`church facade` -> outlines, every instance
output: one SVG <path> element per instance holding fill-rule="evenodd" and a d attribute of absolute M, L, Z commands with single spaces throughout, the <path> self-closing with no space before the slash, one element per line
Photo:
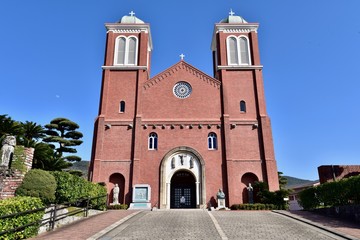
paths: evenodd
<path fill-rule="evenodd" d="M 202 208 L 210 205 L 216 207 L 216 195 L 219 189 L 223 190 L 227 207 L 233 204 L 250 202 L 247 187 L 255 181 L 267 182 L 271 191 L 278 190 L 278 177 L 269 116 L 266 112 L 262 74 L 262 66 L 260 62 L 257 32 L 259 24 L 246 22 L 243 18 L 231 12 L 229 16 L 215 25 L 211 46 L 213 57 L 213 76 L 208 75 L 185 61 L 183 57 L 176 63 L 155 76 L 150 77 L 152 42 L 150 26 L 132 14 L 123 17 L 118 23 L 105 24 L 107 31 L 106 49 L 99 109 L 99 114 L 95 122 L 92 155 L 89 171 L 89 180 L 96 182 L 104 182 L 107 187 L 111 203 L 112 189 L 116 183 L 120 187 L 119 202 L 129 204 L 133 201 L 133 186 L 138 185 L 150 186 L 151 199 L 149 199 L 151 206 L 163 209 L 180 208 Z"/>

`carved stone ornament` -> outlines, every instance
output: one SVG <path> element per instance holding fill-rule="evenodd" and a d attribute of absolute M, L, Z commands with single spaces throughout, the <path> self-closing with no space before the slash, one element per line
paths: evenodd
<path fill-rule="evenodd" d="M 13 136 L 6 136 L 2 143 L 1 154 L 1 159 L 0 166 L 4 167 L 9 168 L 9 165 L 12 160 L 13 155 L 14 151 L 14 147 L 16 146 L 16 138 Z"/>

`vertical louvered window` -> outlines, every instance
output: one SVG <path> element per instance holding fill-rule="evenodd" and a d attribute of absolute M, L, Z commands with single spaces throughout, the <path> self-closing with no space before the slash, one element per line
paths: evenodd
<path fill-rule="evenodd" d="M 132 37 L 130 39 L 129 37 L 129 42 L 128 59 L 128 64 L 131 65 L 135 65 L 136 55 L 136 38 Z"/>
<path fill-rule="evenodd" d="M 124 37 L 120 37 L 119 39 L 118 37 L 117 46 L 117 64 L 124 64 L 125 62 L 125 53 L 126 43 L 126 39 Z"/>
<path fill-rule="evenodd" d="M 235 65 L 239 64 L 238 57 L 237 40 L 235 37 L 230 37 L 228 40 L 228 44 L 229 60 L 230 60 L 229 64 L 231 65 Z"/>
<path fill-rule="evenodd" d="M 240 37 L 240 54 L 241 64 L 250 64 L 249 59 L 249 53 L 248 42 L 246 38 L 244 37 Z"/>

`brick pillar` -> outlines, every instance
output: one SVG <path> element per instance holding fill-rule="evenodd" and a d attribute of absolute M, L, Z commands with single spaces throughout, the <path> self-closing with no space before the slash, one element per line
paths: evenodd
<path fill-rule="evenodd" d="M 16 189 L 20 186 L 23 180 L 26 173 L 32 168 L 32 164 L 34 152 L 34 148 L 26 148 L 24 149 L 25 155 L 25 160 L 24 165 L 25 163 L 26 171 L 22 172 L 18 170 L 14 170 L 9 174 L 5 173 L 7 172 L 1 173 L 4 174 L 0 176 L 0 200 L 12 197 L 14 197 Z"/>

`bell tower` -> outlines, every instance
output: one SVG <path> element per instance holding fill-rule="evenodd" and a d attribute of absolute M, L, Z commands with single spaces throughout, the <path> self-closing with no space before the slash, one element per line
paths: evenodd
<path fill-rule="evenodd" d="M 262 71 L 263 67 L 260 62 L 257 31 L 259 26 L 259 23 L 249 23 L 239 16 L 236 16 L 234 12 L 230 11 L 229 16 L 219 23 L 215 24 L 211 47 L 213 54 L 213 58 L 214 74 L 215 78 L 221 81 L 222 90 L 222 118 L 223 124 L 225 163 L 227 171 L 227 175 L 229 202 L 236 202 L 236 199 L 230 199 L 234 196 L 246 195 L 245 192 L 238 192 L 244 189 L 238 185 L 240 180 L 246 186 L 255 181 L 262 181 L 267 182 L 271 191 L 279 189 L 277 170 L 271 131 L 270 120 L 266 112 Z M 233 177 L 238 175 L 240 179 Z"/>
<path fill-rule="evenodd" d="M 109 23 L 105 24 L 107 32 L 104 66 L 102 66 L 103 72 L 101 92 L 99 110 L 99 114 L 95 122 L 92 157 L 89 174 L 89 179 L 96 182 L 111 182 L 111 174 L 115 172 L 122 173 L 114 177 L 114 182 L 124 185 L 119 187 L 128 193 L 132 182 L 121 183 L 122 179 L 132 179 L 134 163 L 134 159 L 138 158 L 135 151 L 136 145 L 135 137 L 137 129 L 137 125 L 141 120 L 140 114 L 141 104 L 139 92 L 143 83 L 149 79 L 150 71 L 150 60 L 152 48 L 152 43 L 149 24 L 145 23 L 135 16 L 135 12 L 129 12 L 130 16 L 124 16 L 118 23 Z M 111 184 L 108 188 L 109 192 L 112 188 Z M 110 176 L 110 180 L 106 177 L 105 176 Z"/>

